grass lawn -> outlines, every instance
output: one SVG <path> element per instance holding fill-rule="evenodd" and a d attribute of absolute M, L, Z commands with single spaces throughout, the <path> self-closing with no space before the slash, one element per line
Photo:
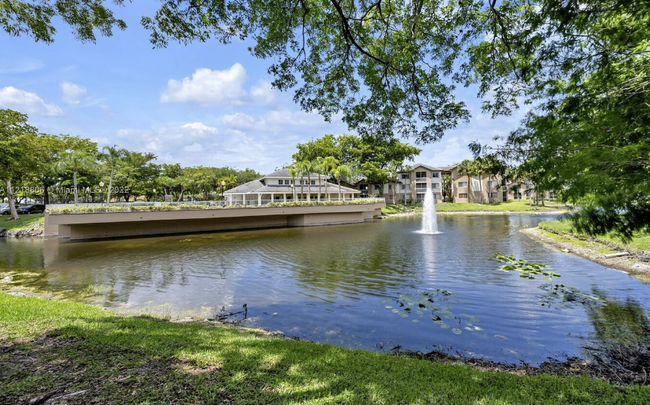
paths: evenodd
<path fill-rule="evenodd" d="M 612 244 L 624 250 L 639 251 L 650 251 L 650 235 L 643 233 L 636 233 L 631 241 L 627 243 L 623 242 L 620 238 L 612 234 L 603 235 L 593 238 L 597 241 L 608 244 Z M 558 220 L 554 221 L 545 221 L 539 223 L 539 227 L 549 232 L 560 234 L 566 234 L 581 238 L 587 238 L 587 235 L 579 233 L 573 228 L 570 221 L 562 220 Z"/>
<path fill-rule="evenodd" d="M 74 393 L 65 403 L 137 404 L 169 403 L 180 404 L 489 404 L 605 404 L 609 403 L 650 404 L 650 388 L 637 386 L 617 386 L 586 377 L 534 376 L 478 371 L 464 365 L 437 363 L 417 359 L 342 348 L 328 345 L 266 337 L 260 333 L 244 332 L 230 328 L 199 323 L 175 323 L 154 318 L 120 316 L 93 306 L 27 297 L 15 297 L 0 291 L 0 404 L 26 403 L 41 395 L 52 393 L 53 397 Z"/>
<path fill-rule="evenodd" d="M 483 204 L 475 203 L 437 203 L 436 208 L 437 212 L 535 212 L 554 211 L 559 209 L 563 209 L 566 207 L 557 205 L 547 206 L 530 206 L 528 201 L 506 201 L 508 202 Z M 421 205 L 387 204 L 386 208 L 382 209 L 383 213 L 388 215 L 405 212 L 418 211 L 422 209 Z"/>
<path fill-rule="evenodd" d="M 11 216 L 0 216 L 0 228 L 11 230 L 29 227 L 43 221 L 44 219 L 44 214 L 25 214 L 23 215 L 19 215 L 19 219 L 15 221 L 8 220 Z"/>

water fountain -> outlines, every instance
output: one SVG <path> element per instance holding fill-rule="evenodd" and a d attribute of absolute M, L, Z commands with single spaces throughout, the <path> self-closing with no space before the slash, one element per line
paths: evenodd
<path fill-rule="evenodd" d="M 435 199 L 431 188 L 428 186 L 425 196 L 423 205 L 422 224 L 421 229 L 418 233 L 429 234 L 439 234 L 437 222 L 437 216 Z"/>

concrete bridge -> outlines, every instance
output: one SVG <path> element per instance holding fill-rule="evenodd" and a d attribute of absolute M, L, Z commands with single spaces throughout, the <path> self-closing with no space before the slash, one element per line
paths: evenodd
<path fill-rule="evenodd" d="M 66 214 L 45 212 L 45 236 L 55 236 L 77 240 L 174 234 L 249 229 L 288 227 L 300 227 L 339 224 L 360 223 L 380 215 L 385 203 L 370 203 L 366 204 L 334 205 L 328 206 L 319 205 L 296 207 L 257 207 L 253 208 L 199 209 L 160 211 L 109 212 L 101 213 L 72 213 Z"/>

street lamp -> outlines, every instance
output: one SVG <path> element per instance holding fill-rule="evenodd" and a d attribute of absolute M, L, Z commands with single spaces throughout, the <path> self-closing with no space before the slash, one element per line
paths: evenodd
<path fill-rule="evenodd" d="M 100 181 L 99 185 L 100 187 L 101 200 L 103 203 L 103 189 L 104 185 L 103 181 Z"/>
<path fill-rule="evenodd" d="M 292 197 L 294 201 L 296 200 L 295 191 L 294 185 L 292 182 L 290 186 L 291 187 Z"/>
<path fill-rule="evenodd" d="M 222 191 L 221 196 L 222 201 L 224 198 L 225 184 L 226 186 L 225 180 L 222 180 L 221 183 L 221 184 Z"/>
<path fill-rule="evenodd" d="M 156 190 L 154 187 L 152 190 L 153 194 L 154 202 L 156 201 Z"/>

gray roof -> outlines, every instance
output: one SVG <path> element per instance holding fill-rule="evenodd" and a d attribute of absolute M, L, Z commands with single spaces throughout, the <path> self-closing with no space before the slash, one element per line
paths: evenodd
<path fill-rule="evenodd" d="M 225 194 L 237 194 L 253 192 L 264 186 L 264 184 L 259 180 L 255 180 L 246 183 L 233 188 L 228 190 L 223 193 Z"/>
<path fill-rule="evenodd" d="M 266 185 L 259 180 L 254 180 L 224 192 L 225 195 L 234 194 L 261 193 L 267 194 L 272 193 L 282 193 L 293 194 L 293 188 L 288 185 Z M 339 185 L 327 182 L 326 185 L 321 186 L 320 189 L 322 193 L 338 193 L 338 186 Z M 360 193 L 359 190 L 343 186 L 341 186 L 341 192 L 346 193 Z M 311 185 L 310 188 L 312 193 L 318 193 L 319 187 L 318 185 Z M 297 193 L 300 193 L 301 186 L 296 184 L 295 189 Z M 304 193 L 307 193 L 308 188 L 306 184 L 302 188 Z"/>
<path fill-rule="evenodd" d="M 291 174 L 289 172 L 288 168 L 283 168 L 272 173 L 264 176 L 262 179 L 271 178 L 292 178 Z M 318 178 L 318 173 L 312 173 L 311 172 L 310 177 L 314 178 Z M 304 178 L 308 178 L 307 174 L 302 176 L 294 176 L 297 178 L 301 177 Z"/>
<path fill-rule="evenodd" d="M 457 166 L 441 166 L 435 167 L 420 163 L 415 164 L 411 166 L 411 171 L 418 167 L 423 167 L 428 170 L 433 171 L 450 171 Z"/>

